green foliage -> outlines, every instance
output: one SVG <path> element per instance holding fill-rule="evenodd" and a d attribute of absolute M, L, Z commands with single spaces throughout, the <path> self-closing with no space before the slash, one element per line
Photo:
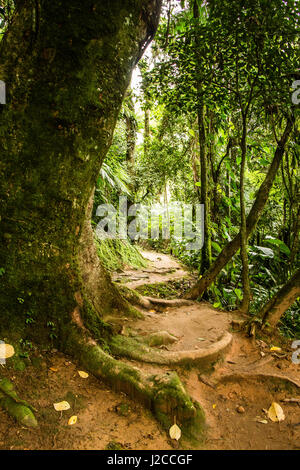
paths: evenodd
<path fill-rule="evenodd" d="M 300 338 L 300 301 L 298 300 L 290 309 L 286 311 L 280 323 L 280 328 L 282 332 L 286 337 L 291 338 Z"/>
<path fill-rule="evenodd" d="M 1 0 L 0 3 L 0 42 L 5 31 L 9 25 L 12 20 L 14 11 L 15 9 L 15 1 L 13 0 Z"/>
<path fill-rule="evenodd" d="M 240 145 L 245 115 L 247 148 L 244 196 L 247 214 L 255 199 L 256 194 L 272 162 L 276 146 L 287 116 L 296 111 L 291 102 L 291 83 L 297 78 L 299 35 L 299 5 L 295 2 L 260 1 L 239 2 L 212 0 L 205 5 L 200 2 L 191 2 L 162 20 L 153 48 L 154 66 L 143 65 L 143 91 L 148 108 L 152 110 L 151 143 L 139 162 L 142 176 L 140 182 L 150 200 L 166 194 L 166 185 L 170 194 L 169 198 L 189 202 L 197 201 L 201 188 L 199 154 L 199 131 L 196 120 L 199 106 L 204 104 L 205 143 L 208 161 L 207 166 L 209 208 L 211 219 L 212 252 L 214 260 L 226 245 L 240 230 L 240 186 L 239 175 L 242 155 Z M 248 251 L 252 296 L 251 313 L 256 314 L 262 305 L 290 276 L 299 261 L 298 235 L 299 228 L 299 129 L 296 125 L 286 150 L 280 174 L 276 178 L 269 199 L 256 231 L 250 238 Z M 234 310 L 242 298 L 241 261 L 238 253 L 223 270 L 208 293 L 215 306 Z M 186 248 L 187 240 L 176 240 L 173 236 L 168 246 L 160 240 L 151 242 L 152 246 L 170 251 L 189 266 L 199 269 L 203 253 L 188 252 Z M 289 322 L 289 332 L 295 328 L 297 306 L 285 315 L 283 322 Z"/>
<path fill-rule="evenodd" d="M 124 447 L 119 443 L 115 441 L 111 441 L 106 445 L 105 450 L 112 451 L 117 451 L 124 450 Z"/>
<path fill-rule="evenodd" d="M 120 270 L 126 266 L 137 269 L 147 266 L 147 262 L 142 256 L 136 247 L 127 240 L 115 240 L 108 239 L 104 240 L 96 240 L 98 255 L 103 265 L 110 271 L 116 271 Z"/>

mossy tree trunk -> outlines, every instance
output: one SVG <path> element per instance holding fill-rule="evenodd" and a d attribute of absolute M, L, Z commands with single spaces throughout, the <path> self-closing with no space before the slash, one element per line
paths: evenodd
<path fill-rule="evenodd" d="M 149 85 L 149 80 L 147 76 L 148 69 L 148 65 L 146 60 L 140 61 L 139 68 L 140 72 L 142 81 L 141 87 L 143 92 L 143 104 L 142 108 L 144 112 L 144 125 L 143 146 L 143 150 L 145 158 L 149 156 L 149 152 L 151 143 L 150 120 L 151 108 L 151 101 L 149 91 L 148 89 Z"/>
<path fill-rule="evenodd" d="M 258 315 L 262 320 L 263 328 L 267 323 L 271 329 L 275 328 L 283 315 L 291 306 L 296 300 L 300 295 L 300 269 L 298 269 L 285 285 L 266 303 Z"/>
<path fill-rule="evenodd" d="M 6 333 L 27 336 L 42 342 L 48 340 L 49 334 L 62 344 L 70 326 L 83 324 L 102 341 L 107 330 L 102 318 L 116 311 L 128 312 L 130 307 L 114 286 L 98 260 L 90 222 L 94 189 L 101 165 L 110 145 L 117 117 L 134 67 L 141 56 L 146 45 L 155 33 L 161 4 L 161 0 L 101 1 L 33 2 L 29 1 L 19 2 L 12 23 L 1 43 L 0 79 L 5 81 L 7 90 L 7 104 L 0 109 L 0 267 L 5 270 L 0 279 L 1 336 Z"/>
<path fill-rule="evenodd" d="M 128 89 L 126 97 L 126 102 L 127 108 L 124 114 L 124 118 L 126 127 L 126 139 L 127 143 L 126 156 L 126 160 L 128 164 L 130 173 L 134 171 L 134 153 L 136 141 L 137 127 L 137 121 L 135 115 L 135 111 L 132 93 L 131 89 Z"/>
<path fill-rule="evenodd" d="M 35 329 L 53 322 L 58 333 L 77 309 L 85 317 L 95 310 L 102 315 L 115 308 L 127 308 L 97 260 L 90 223 L 91 199 L 102 162 L 110 145 L 118 113 L 131 76 L 131 71 L 141 55 L 144 47 L 154 34 L 159 16 L 160 0 L 111 1 L 89 1 L 71 0 L 67 2 L 40 1 L 39 6 L 30 1 L 21 2 L 10 28 L 1 44 L 1 79 L 5 81 L 7 89 L 7 104 L 1 108 L 0 220 L 0 266 L 6 270 L 1 279 L 0 296 L 2 321 L 1 328 L 9 327 L 12 323 L 21 327 L 25 322 L 26 313 L 30 311 L 35 323 Z"/>
<path fill-rule="evenodd" d="M 20 335 L 43 342 L 55 336 L 60 349 L 78 358 L 86 368 L 109 383 L 148 404 L 162 422 L 172 422 L 174 416 L 192 421 L 199 416 L 199 406 L 193 403 L 184 390 L 176 374 L 159 378 L 145 376 L 134 367 L 121 363 L 104 352 L 100 346 L 106 335 L 110 340 L 111 330 L 105 322 L 106 316 L 129 314 L 133 310 L 120 294 L 101 265 L 97 256 L 90 220 L 93 202 L 93 192 L 102 162 L 110 145 L 115 125 L 132 71 L 155 32 L 162 0 L 97 0 L 39 1 L 24 0 L 18 3 L 13 22 L 1 44 L 0 79 L 5 81 L 7 88 L 7 104 L 1 108 L 0 137 L 0 267 L 5 270 L 0 279 L 0 336 L 12 337 Z"/>

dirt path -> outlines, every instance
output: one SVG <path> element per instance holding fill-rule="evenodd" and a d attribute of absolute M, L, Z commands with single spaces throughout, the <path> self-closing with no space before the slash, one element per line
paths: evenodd
<path fill-rule="evenodd" d="M 200 367 L 189 371 L 177 366 L 176 369 L 191 396 L 200 402 L 205 409 L 208 426 L 208 437 L 205 445 L 206 449 L 300 449 L 300 403 L 286 402 L 282 401 L 300 396 L 300 367 L 291 362 L 291 350 L 286 343 L 279 354 L 270 350 L 272 345 L 260 340 L 250 340 L 243 332 L 233 332 L 232 321 L 236 324 L 236 315 L 216 310 L 207 302 L 195 303 L 191 305 L 178 307 L 147 313 L 145 320 L 129 321 L 127 325 L 141 335 L 163 330 L 177 337 L 178 341 L 163 348 L 172 351 L 188 351 L 208 348 L 222 337 L 228 331 L 232 332 L 233 338 L 230 350 L 226 349 L 223 362 L 213 364 L 208 371 Z M 176 273 L 160 275 L 160 281 L 156 272 L 148 272 L 147 280 L 130 280 L 131 273 L 127 271 L 127 285 L 138 287 L 141 283 L 148 284 L 162 282 L 166 283 L 171 277 L 183 272 L 188 279 L 189 275 L 171 256 L 146 252 L 146 257 L 155 263 L 156 269 L 172 267 L 176 269 Z M 280 403 L 286 416 L 282 423 L 272 423 L 265 413 L 274 401 Z M 159 365 L 135 363 L 149 372 L 157 372 L 162 369 Z M 162 265 L 158 265 L 156 260 L 161 258 Z"/>
<path fill-rule="evenodd" d="M 180 307 L 168 308 L 159 314 L 150 312 L 145 314 L 146 318 L 143 320 L 129 320 L 127 325 L 132 327 L 138 333 L 143 334 L 144 332 L 151 333 L 159 331 L 166 331 L 178 338 L 178 341 L 168 345 L 168 350 L 173 351 L 198 349 L 199 347 L 204 348 L 219 340 L 230 327 L 230 315 L 214 310 L 206 303 L 198 304 Z"/>
<path fill-rule="evenodd" d="M 233 336 L 231 348 L 226 351 L 223 362 L 211 364 L 208 370 L 177 366 L 164 366 L 125 359 L 149 372 L 155 372 L 172 369 L 177 371 L 190 394 L 203 406 L 207 419 L 207 439 L 202 449 L 300 449 L 300 404 L 282 400 L 300 397 L 300 380 L 299 367 L 291 362 L 291 349 L 284 343 L 281 353 L 271 352 L 270 345 L 263 341 L 251 341 L 241 332 L 232 331 L 232 317 L 230 313 L 217 311 L 206 303 L 193 303 L 193 305 L 148 311 L 144 320 L 128 320 L 125 326 L 141 335 L 161 330 L 167 331 L 177 337 L 177 341 L 158 350 L 162 352 L 195 351 L 208 348 L 229 330 Z M 0 409 L 0 449 L 152 449 L 170 449 L 174 444 L 149 412 L 124 395 L 113 391 L 100 381 L 91 376 L 84 379 L 78 375 L 79 366 L 67 357 L 54 350 L 50 352 L 31 350 L 29 359 L 24 359 L 25 370 L 16 370 L 9 366 L 2 368 L 1 374 L 13 381 L 19 394 L 37 409 L 38 429 L 30 430 L 20 427 Z M 142 254 L 151 261 L 146 269 L 138 271 L 128 269 L 121 273 L 116 273 L 114 278 L 133 288 L 139 288 L 144 285 L 177 281 L 183 278 L 189 280 L 192 275 L 170 256 L 149 251 Z M 265 414 L 273 401 L 278 402 L 284 410 L 285 420 L 279 423 L 272 423 Z M 59 413 L 54 410 L 53 403 L 66 399 L 72 405 L 70 410 Z M 68 426 L 68 420 L 73 414 L 79 418 L 74 426 Z M 283 377 L 295 381 L 294 385 Z"/>
<path fill-rule="evenodd" d="M 194 276 L 187 269 L 172 257 L 166 254 L 156 252 L 148 250 L 140 250 L 141 253 L 146 260 L 148 260 L 148 267 L 140 270 L 127 269 L 120 273 L 115 273 L 113 276 L 113 280 L 125 283 L 127 287 L 134 289 L 139 286 L 148 284 L 152 284 L 186 278 L 190 279 Z"/>

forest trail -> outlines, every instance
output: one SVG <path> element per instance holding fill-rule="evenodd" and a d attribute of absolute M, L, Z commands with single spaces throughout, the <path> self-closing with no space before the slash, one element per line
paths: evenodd
<path fill-rule="evenodd" d="M 206 349 L 221 339 L 230 327 L 230 315 L 225 312 L 218 311 L 212 308 L 210 304 L 206 302 L 201 303 L 188 301 L 186 305 L 163 305 L 155 304 L 150 311 L 143 310 L 144 318 L 139 320 L 133 319 L 127 319 L 124 334 L 129 331 L 141 336 L 162 331 L 167 332 L 176 338 L 175 342 L 161 345 L 161 349 L 172 352 L 179 351 L 194 351 Z M 142 294 L 151 298 L 161 297 L 172 300 L 174 296 L 178 297 L 181 288 L 186 289 L 195 279 L 195 273 L 188 270 L 170 255 L 149 251 L 142 250 L 141 254 L 149 263 L 147 267 L 139 270 L 124 269 L 123 273 L 117 273 L 112 277 L 115 281 L 123 283 L 128 287 L 136 289 Z"/>
<path fill-rule="evenodd" d="M 284 340 L 282 336 L 272 337 L 276 344 L 268 344 L 268 337 L 261 339 L 250 338 L 241 331 L 240 324 L 244 319 L 236 312 L 229 312 L 216 309 L 208 302 L 197 302 L 191 301 L 188 305 L 168 306 L 156 305 L 154 310 L 142 310 L 145 315 L 145 319 L 126 319 L 126 327 L 132 327 L 141 334 L 167 330 L 179 340 L 162 348 L 172 351 L 206 348 L 218 340 L 226 333 L 230 332 L 232 339 L 230 347 L 226 349 L 224 357 L 220 364 L 213 364 L 213 378 L 218 381 L 227 375 L 241 376 L 245 374 L 258 375 L 262 374 L 288 378 L 300 388 L 300 367 L 291 361 L 291 355 L 293 351 L 289 346 L 290 341 Z M 174 299 L 174 292 L 161 288 L 176 280 L 176 286 L 179 290 L 178 295 L 181 296 L 179 279 L 187 283 L 194 280 L 195 273 L 188 271 L 183 265 L 170 255 L 151 251 L 140 250 L 143 256 L 150 261 L 147 269 L 135 270 L 124 268 L 122 278 L 119 273 L 114 274 L 114 279 L 126 279 L 126 286 L 131 286 L 144 293 L 149 291 L 149 285 L 153 285 L 159 275 L 161 281 L 155 285 L 157 297 Z M 271 351 L 272 346 L 279 347 L 278 351 Z M 177 273 L 184 273 L 182 278 L 177 277 Z M 145 271 L 148 273 L 146 278 L 141 277 Z M 163 274 L 157 271 L 166 270 Z"/>
<path fill-rule="evenodd" d="M 126 283 L 126 286 L 133 289 L 143 285 L 152 284 L 169 281 L 180 279 L 195 279 L 196 276 L 172 257 L 164 253 L 161 253 L 150 250 L 145 250 L 141 249 L 140 252 L 143 257 L 148 261 L 148 266 L 139 270 L 126 268 L 120 273 L 114 273 L 113 278 L 114 281 Z"/>
<path fill-rule="evenodd" d="M 155 349 L 162 354 L 175 354 L 179 351 L 192 351 L 196 353 L 213 345 L 225 334 L 232 334 L 232 342 L 222 355 L 222 361 L 197 364 L 193 367 L 148 363 L 130 359 L 124 359 L 148 372 L 154 373 L 169 370 L 176 370 L 190 395 L 200 403 L 205 410 L 207 422 L 207 438 L 200 449 L 300 449 L 300 402 L 284 401 L 300 397 L 299 365 L 291 363 L 291 350 L 287 343 L 275 344 L 282 347 L 280 352 L 271 351 L 267 340 L 250 340 L 239 330 L 236 314 L 219 311 L 206 302 L 192 302 L 188 305 L 163 308 L 158 305 L 152 310 L 144 310 L 145 320 L 127 320 L 123 332 L 133 330 L 141 334 L 164 330 L 178 338 L 175 342 Z M 51 351 L 32 351 L 24 369 L 3 368 L 3 374 L 13 381 L 18 392 L 37 409 L 38 429 L 26 429 L 17 425 L 4 411 L 0 410 L 0 449 L 123 449 L 127 450 L 148 449 L 170 449 L 176 445 L 147 410 L 123 394 L 115 392 L 91 375 L 84 379 L 78 373 L 81 367 L 55 349 Z M 113 277 L 142 292 L 149 291 L 154 296 L 154 285 L 159 295 L 174 298 L 176 287 L 181 294 L 182 282 L 185 286 L 195 277 L 171 256 L 143 250 L 143 256 L 149 259 L 149 267 L 139 270 L 124 269 L 122 273 L 115 273 Z M 279 423 L 270 421 L 266 412 L 274 401 L 280 404 L 284 410 L 285 420 Z M 71 404 L 71 409 L 60 413 L 54 410 L 53 404 L 65 399 Z M 68 426 L 68 419 L 74 415 L 78 417 L 77 424 Z M 172 290 L 162 287 L 172 285 Z"/>
<path fill-rule="evenodd" d="M 136 334 L 143 335 L 160 331 L 166 331 L 178 339 L 173 343 L 161 346 L 160 349 L 172 352 L 181 351 L 185 352 L 195 350 L 195 368 L 183 368 L 176 364 L 176 370 L 191 396 L 200 402 L 205 411 L 208 425 L 208 437 L 204 447 L 210 449 L 300 449 L 300 403 L 285 401 L 296 397 L 300 400 L 300 385 L 299 366 L 291 362 L 291 350 L 287 344 L 281 344 L 281 352 L 270 351 L 273 345 L 259 339 L 250 339 L 239 328 L 240 317 L 237 313 L 220 311 L 214 308 L 207 302 L 193 302 L 189 305 L 162 308 L 158 305 L 155 310 L 145 311 L 145 320 L 128 320 L 123 334 L 133 330 Z M 143 256 L 149 260 L 149 268 L 139 271 L 124 270 L 124 276 L 115 276 L 119 280 L 126 278 L 126 285 L 136 289 L 145 294 L 149 289 L 149 284 L 156 288 L 159 296 L 174 298 L 173 292 L 163 290 L 161 286 L 171 284 L 175 280 L 179 280 L 181 274 L 187 284 L 194 279 L 195 274 L 189 272 L 171 256 L 150 251 L 142 251 Z M 197 363 L 197 351 L 207 350 L 227 334 L 232 336 L 232 341 L 221 350 L 220 361 L 212 360 Z M 279 402 L 284 409 L 286 420 L 280 423 L 273 423 L 268 419 L 267 411 L 273 402 Z M 135 361 L 138 366 L 152 373 L 161 372 L 162 368 L 168 371 L 168 366 Z M 147 277 L 142 276 L 146 270 Z"/>

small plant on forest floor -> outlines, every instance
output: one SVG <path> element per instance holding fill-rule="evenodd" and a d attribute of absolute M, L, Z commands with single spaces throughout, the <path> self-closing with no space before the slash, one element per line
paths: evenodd
<path fill-rule="evenodd" d="M 33 349 L 33 345 L 31 341 L 21 338 L 19 341 L 20 346 L 21 350 L 19 354 L 19 357 L 24 358 L 29 358 L 29 354 Z"/>
<path fill-rule="evenodd" d="M 33 317 L 33 312 L 30 310 L 26 312 L 25 317 L 25 321 L 26 325 L 29 325 L 35 323 L 35 319 Z"/>
<path fill-rule="evenodd" d="M 139 293 L 145 296 L 152 296 L 165 299 L 173 299 L 184 294 L 191 286 L 191 281 L 188 279 L 181 279 L 179 280 L 172 280 L 165 283 L 156 283 L 139 286 L 136 289 Z"/>
<path fill-rule="evenodd" d="M 129 405 L 126 403 L 121 403 L 118 405 L 116 405 L 115 410 L 118 415 L 123 416 L 127 416 L 129 415 L 131 410 L 130 409 Z"/>
<path fill-rule="evenodd" d="M 105 450 L 124 450 L 124 447 L 119 443 L 115 441 L 111 441 L 106 445 Z"/>
<path fill-rule="evenodd" d="M 49 337 L 51 341 L 52 341 L 57 338 L 56 329 L 55 323 L 51 321 L 48 321 L 47 324 L 47 328 L 51 329 L 50 330 Z"/>

